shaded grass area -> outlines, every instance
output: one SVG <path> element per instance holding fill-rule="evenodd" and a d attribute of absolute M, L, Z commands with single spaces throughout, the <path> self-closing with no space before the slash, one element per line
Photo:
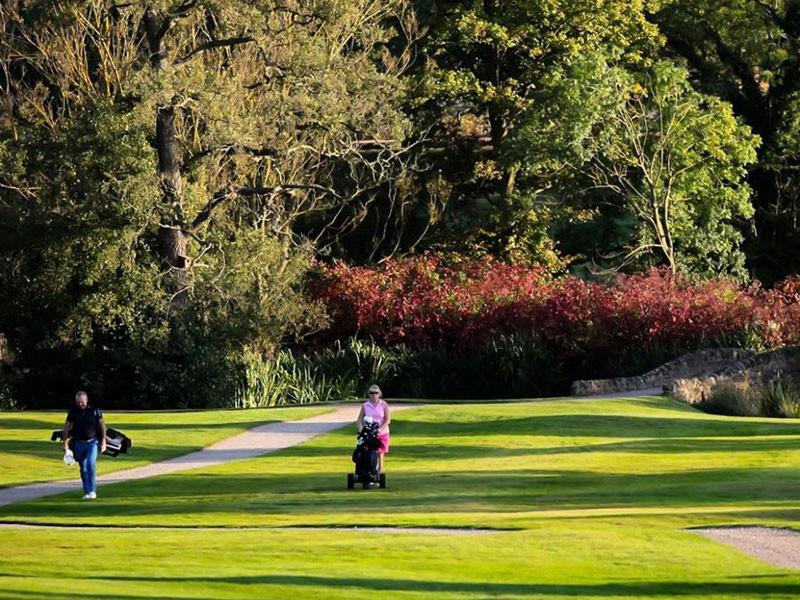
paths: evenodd
<path fill-rule="evenodd" d="M 113 588 L 118 598 L 374 598 L 377 593 L 389 598 L 791 598 L 800 597 L 800 572 L 775 569 L 728 547 L 681 530 L 694 526 L 748 524 L 800 527 L 800 421 L 732 418 L 708 415 L 664 398 L 498 405 L 428 406 L 395 414 L 393 444 L 387 463 L 389 489 L 368 491 L 344 489 L 355 433 L 347 428 L 279 453 L 211 468 L 101 488 L 101 500 L 86 505 L 71 495 L 0 508 L 0 521 L 131 526 L 188 526 L 375 525 L 508 528 L 517 530 L 463 537 L 402 533 L 387 535 L 358 531 L 294 530 L 0 529 L 0 542 L 18 550 L 0 556 L 0 598 L 94 598 Z M 86 542 L 92 545 L 92 568 L 84 572 L 63 568 L 85 556 Z"/>
<path fill-rule="evenodd" d="M 327 407 L 289 408 L 241 410 L 161 411 L 153 412 L 105 412 L 106 424 L 126 433 L 133 441 L 132 453 L 114 458 L 101 457 L 99 465 L 100 472 L 108 472 L 142 465 L 187 453 L 204 447 L 214 442 L 267 422 L 308 417 L 328 411 Z M 51 432 L 63 426 L 66 412 L 48 411 L 0 412 L 0 487 L 77 477 L 75 470 L 66 468 L 60 459 L 63 452 L 60 444 L 50 441 Z"/>

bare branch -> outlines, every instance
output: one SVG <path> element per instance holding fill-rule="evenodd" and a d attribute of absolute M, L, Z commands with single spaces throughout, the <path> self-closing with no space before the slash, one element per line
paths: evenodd
<path fill-rule="evenodd" d="M 269 148 L 262 148 L 232 143 L 212 148 L 208 148 L 193 154 L 184 162 L 184 169 L 188 169 L 196 163 L 204 158 L 213 154 L 218 153 L 225 155 L 229 155 L 237 153 L 244 153 L 260 157 L 273 157 L 277 156 L 277 152 L 273 149 Z"/>
<path fill-rule="evenodd" d="M 255 41 L 255 38 L 251 36 L 240 36 L 240 37 L 212 40 L 204 43 L 194 48 L 175 62 L 176 65 L 180 65 L 186 63 L 195 55 L 201 52 L 222 47 L 231 47 L 248 43 Z"/>
<path fill-rule="evenodd" d="M 275 186 L 261 187 L 241 187 L 236 189 L 236 193 L 247 196 L 251 195 L 270 194 L 293 190 L 311 190 L 323 192 L 341 200 L 342 196 L 332 188 L 316 184 L 284 184 Z"/>

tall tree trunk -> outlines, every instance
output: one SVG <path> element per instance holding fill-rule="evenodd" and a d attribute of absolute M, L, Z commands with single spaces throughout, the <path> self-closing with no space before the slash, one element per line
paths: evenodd
<path fill-rule="evenodd" d="M 151 6 L 148 6 L 143 17 L 143 22 L 149 48 L 151 66 L 157 70 L 163 70 L 167 64 L 166 51 L 163 39 L 166 32 L 165 22 L 154 10 Z"/>
<path fill-rule="evenodd" d="M 156 124 L 156 142 L 163 195 L 162 199 L 164 206 L 172 214 L 171 218 L 163 218 L 158 234 L 161 257 L 166 268 L 172 272 L 176 291 L 179 297 L 185 294 L 188 281 L 187 237 L 183 229 L 183 221 L 180 209 L 181 186 L 180 165 L 178 147 L 175 135 L 175 109 L 171 106 L 157 108 Z"/>
<path fill-rule="evenodd" d="M 187 246 L 188 237 L 185 232 L 181 204 L 182 184 L 180 170 L 181 165 L 178 146 L 175 133 L 175 106 L 157 106 L 156 113 L 156 147 L 158 158 L 158 167 L 161 178 L 163 210 L 158 235 L 158 248 L 163 265 L 168 274 L 174 293 L 174 301 L 181 303 L 186 300 L 189 281 Z M 154 11 L 152 7 L 147 7 L 143 20 L 149 49 L 151 66 L 156 71 L 163 71 L 167 65 L 167 54 L 164 42 L 164 37 L 169 27 L 167 22 Z"/>

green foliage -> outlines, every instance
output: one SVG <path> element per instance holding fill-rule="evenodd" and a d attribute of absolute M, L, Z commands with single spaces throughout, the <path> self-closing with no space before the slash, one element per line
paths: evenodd
<path fill-rule="evenodd" d="M 568 68 L 589 54 L 598 53 L 624 65 L 646 64 L 659 44 L 658 30 L 647 20 L 644 2 L 605 2 L 600 10 L 594 2 L 581 0 L 566 3 L 515 1 L 481 3 L 466 1 L 437 3 L 429 18 L 431 30 L 423 46 L 427 60 L 416 74 L 418 81 L 413 108 L 419 123 L 427 129 L 432 128 L 433 143 L 446 149 L 435 172 L 450 183 L 446 209 L 435 227 L 437 246 L 478 255 L 490 252 L 513 261 L 530 264 L 540 262 L 558 271 L 566 262 L 553 242 L 552 229 L 558 221 L 570 218 L 571 211 L 553 205 L 562 199 L 554 192 L 546 196 L 540 193 L 552 187 L 538 175 L 546 164 L 558 159 L 545 149 L 552 149 L 551 131 L 545 133 L 544 157 L 532 162 L 530 156 L 521 156 L 513 147 L 529 111 L 540 107 L 553 81 L 551 74 Z"/>
<path fill-rule="evenodd" d="M 760 416 L 764 414 L 763 396 L 757 386 L 747 379 L 740 381 L 724 381 L 714 386 L 706 398 L 696 405 L 699 409 L 709 413 L 730 416 L 741 416 L 745 417 Z"/>
<path fill-rule="evenodd" d="M 767 384 L 764 391 L 762 399 L 764 410 L 767 416 L 795 418 L 800 418 L 800 391 L 791 379 L 786 378 L 779 375 Z"/>
<path fill-rule="evenodd" d="M 236 389 L 234 398 L 232 402 L 232 407 L 241 408 L 269 407 L 277 406 L 286 401 L 285 394 L 285 383 L 286 371 L 280 367 L 279 356 L 271 360 L 262 358 L 259 354 L 247 353 L 242 358 L 242 369 L 241 380 Z"/>
<path fill-rule="evenodd" d="M 323 322 L 320 310 L 304 300 L 301 289 L 311 256 L 305 248 L 291 248 L 254 227 L 216 227 L 203 241 L 214 249 L 196 262 L 190 304 L 175 306 L 155 252 L 159 187 L 152 173 L 152 150 L 147 143 L 146 130 L 129 114 L 120 114 L 110 105 L 100 105 L 55 130 L 26 133 L 5 148 L 14 147 L 13 157 L 23 156 L 27 171 L 19 177 L 38 186 L 34 202 L 18 201 L 15 252 L 4 255 L 5 267 L 0 273 L 0 299 L 7 308 L 0 319 L 17 347 L 20 401 L 55 404 L 74 387 L 88 387 L 111 404 L 202 406 L 218 395 L 230 393 L 232 354 L 248 343 L 266 347 L 277 344 L 285 334 Z"/>
<path fill-rule="evenodd" d="M 0 130 L 0 325 L 18 359 L 4 374 L 5 386 L 21 405 L 56 405 L 70 388 L 86 387 L 110 404 L 194 406 L 228 402 L 238 388 L 241 404 L 310 401 L 351 393 L 374 376 L 416 392 L 475 386 L 477 396 L 491 393 L 470 377 L 480 359 L 496 366 L 520 352 L 538 365 L 537 351 L 521 342 L 452 359 L 431 348 L 427 363 L 403 350 L 385 352 L 352 344 L 318 353 L 313 364 L 284 356 L 276 367 L 295 388 L 240 382 L 254 356 L 273 357 L 303 334 L 326 327 L 326 316 L 302 292 L 313 257 L 336 255 L 360 263 L 428 248 L 591 276 L 613 267 L 634 270 L 660 263 L 699 277 L 726 275 L 745 281 L 754 267 L 770 281 L 798 269 L 800 219 L 800 66 L 796 1 L 753 4 L 739 0 L 605 1 L 335 0 L 283 3 L 250 0 L 175 2 L 6 2 L 0 8 L 0 81 L 7 95 Z M 560 387 L 563 374 L 554 373 L 550 384 L 509 375 L 508 394 Z M 302 385 L 303 377 L 320 383 L 317 392 Z"/>
<path fill-rule="evenodd" d="M 19 76 L 13 90 L 14 113 L 0 120 L 0 325 L 19 359 L 13 367 L 16 398 L 26 405 L 61 405 L 71 389 L 84 386 L 107 405 L 203 406 L 233 395 L 240 357 L 247 351 L 270 353 L 302 332 L 326 326 L 322 308 L 306 300 L 302 288 L 315 250 L 305 236 L 325 244 L 325 233 L 348 225 L 339 215 L 358 214 L 375 193 L 391 188 L 402 160 L 383 160 L 384 152 L 397 157 L 410 127 L 398 106 L 404 94 L 391 53 L 381 52 L 393 36 L 385 23 L 404 3 L 319 1 L 294 10 L 257 2 L 124 3 L 85 2 L 0 6 L 4 41 L 0 61 Z M 163 58 L 150 52 L 146 20 L 157 20 Z M 378 139 L 379 159 L 360 143 Z"/>
<path fill-rule="evenodd" d="M 723 273 L 746 280 L 754 268 L 771 282 L 797 270 L 800 180 L 797 176 L 799 62 L 797 50 L 796 3 L 709 2 L 705 0 L 674 0 L 646 4 L 607 3 L 437 2 L 419 9 L 431 24 L 414 109 L 426 126 L 430 123 L 448 150 L 435 164 L 452 183 L 436 240 L 453 239 L 447 247 L 479 254 L 489 252 L 516 260 L 549 262 L 552 253 L 578 273 L 620 265 L 633 270 L 645 265 L 675 262 L 682 270 L 707 276 Z M 596 183 L 569 168 L 603 147 L 619 169 L 628 162 L 631 145 L 646 131 L 657 132 L 661 115 L 678 110 L 689 118 L 678 130 L 670 130 L 670 159 L 677 159 L 680 182 L 672 191 L 680 206 L 668 216 L 675 240 L 662 240 L 644 224 L 631 228 L 622 211 L 630 209 L 631 195 L 591 189 Z M 562 207 L 533 231 L 525 227 L 528 202 L 511 211 L 510 192 L 519 192 L 540 207 Z M 598 124 L 641 107 L 633 130 L 610 127 L 604 140 L 596 139 Z M 631 181 L 639 192 L 664 191 L 664 181 L 647 186 Z M 654 139 L 644 150 L 652 163 Z M 520 243 L 538 251 L 519 254 Z M 536 241 L 541 235 L 550 238 L 544 247 Z"/>
<path fill-rule="evenodd" d="M 435 347 L 413 350 L 402 346 L 382 347 L 372 342 L 354 339 L 320 351 L 303 353 L 284 350 L 270 357 L 249 353 L 242 361 L 240 378 L 232 405 L 236 407 L 262 407 L 337 401 L 363 396 L 366 389 L 372 383 L 379 383 L 386 394 L 397 397 L 442 398 L 485 398 L 541 396 L 566 387 L 569 382 L 556 360 L 546 354 L 529 336 L 501 336 L 472 351 L 458 352 L 442 347 Z"/>
<path fill-rule="evenodd" d="M 251 352 L 246 353 L 241 362 L 242 370 L 233 403 L 234 407 L 264 407 L 348 400 L 361 396 L 369 385 L 377 381 L 390 386 L 400 374 L 407 356 L 403 349 L 385 349 L 372 342 L 354 339 L 344 344 L 338 342 L 333 346 L 318 352 L 303 353 L 283 350 L 271 356 L 264 356 Z"/>
<path fill-rule="evenodd" d="M 8 383 L 0 379 L 0 410 L 12 410 L 17 408 L 17 404 L 12 395 L 12 388 Z"/>
<path fill-rule="evenodd" d="M 757 383 L 748 379 L 726 380 L 713 385 L 706 399 L 696 405 L 705 412 L 734 416 L 760 416 L 778 418 L 800 418 L 800 391 L 793 381 L 780 373 L 765 384 Z"/>
<path fill-rule="evenodd" d="M 354 339 L 317 352 L 303 353 L 283 350 L 270 357 L 249 353 L 242 359 L 240 375 L 232 407 L 263 407 L 336 401 L 361 397 L 368 386 L 377 381 L 391 396 L 442 398 L 487 398 L 543 395 L 551 390 L 556 381 L 564 386 L 552 364 L 546 363 L 542 352 L 529 337 L 502 336 L 474 352 L 458 353 L 442 348 L 411 350 L 401 346 L 384 348 L 372 342 Z"/>
<path fill-rule="evenodd" d="M 568 386 L 562 365 L 545 351 L 529 336 L 498 336 L 487 343 L 464 352 L 457 352 L 441 347 L 430 347 L 408 354 L 403 370 L 392 388 L 394 395 L 414 397 L 455 399 L 460 398 L 478 399 L 485 398 L 533 397 L 551 394 Z"/>
<path fill-rule="evenodd" d="M 798 28 L 798 3 L 794 0 L 780 0 L 773 2 L 686 0 L 670 0 L 659 4 L 653 14 L 653 20 L 665 35 L 671 54 L 682 59 L 691 71 L 693 83 L 697 89 L 731 103 L 739 116 L 763 140 L 757 162 L 749 168 L 750 180 L 755 190 L 755 227 L 745 229 L 750 265 L 762 280 L 771 283 L 797 271 L 800 242 L 798 219 L 800 182 L 797 169 L 797 158 L 800 147 L 800 122 L 797 118 L 797 99 L 800 92 L 800 55 L 797 51 L 800 32 Z"/>
<path fill-rule="evenodd" d="M 231 402 L 233 408 L 261 408 L 277 406 L 319 403 L 352 399 L 355 395 L 355 389 L 349 371 L 336 376 L 328 376 L 320 365 L 308 357 L 297 355 L 288 350 L 283 350 L 270 357 L 264 357 L 250 352 L 243 357 L 241 378 Z M 227 406 L 229 402 L 227 398 L 221 398 L 222 406 Z"/>
<path fill-rule="evenodd" d="M 581 185 L 588 206 L 607 204 L 608 195 L 621 199 L 626 210 L 639 221 L 638 233 L 618 259 L 622 263 L 654 264 L 665 263 L 672 268 L 705 276 L 727 275 L 745 279 L 744 256 L 739 248 L 743 237 L 734 223 L 751 218 L 750 190 L 745 181 L 746 166 L 754 161 L 758 138 L 736 119 L 730 106 L 714 97 L 704 96 L 692 90 L 685 71 L 665 62 L 658 62 L 644 72 L 631 72 L 609 65 L 597 55 L 551 76 L 552 86 L 545 102 L 528 110 L 528 120 L 514 140 L 514 148 L 521 161 L 530 165 L 522 171 L 546 177 L 548 169 L 557 186 L 567 190 Z"/>
<path fill-rule="evenodd" d="M 333 346 L 313 355 L 313 359 L 325 373 L 332 377 L 337 374 L 344 375 L 352 380 L 357 395 L 365 397 L 368 386 L 376 382 L 382 382 L 386 385 L 391 385 L 401 373 L 408 356 L 407 351 L 403 348 L 389 348 L 383 347 L 372 341 L 356 339 L 351 339 L 344 343 L 336 341 Z"/>

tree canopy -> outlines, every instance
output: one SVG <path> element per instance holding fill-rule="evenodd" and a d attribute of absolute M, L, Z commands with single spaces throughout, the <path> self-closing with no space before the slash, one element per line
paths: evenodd
<path fill-rule="evenodd" d="M 133 0 L 12 0 L 0 6 L 0 336 L 14 362 L 1 373 L 21 394 L 46 404 L 61 388 L 81 382 L 128 403 L 155 404 L 164 394 L 202 405 L 229 391 L 243 354 L 267 355 L 325 328 L 328 316 L 304 293 L 319 260 L 369 264 L 430 251 L 504 261 L 593 278 L 661 265 L 692 279 L 725 276 L 770 284 L 800 269 L 800 180 L 797 175 L 800 144 L 800 2 L 793 0 L 507 0 Z"/>

